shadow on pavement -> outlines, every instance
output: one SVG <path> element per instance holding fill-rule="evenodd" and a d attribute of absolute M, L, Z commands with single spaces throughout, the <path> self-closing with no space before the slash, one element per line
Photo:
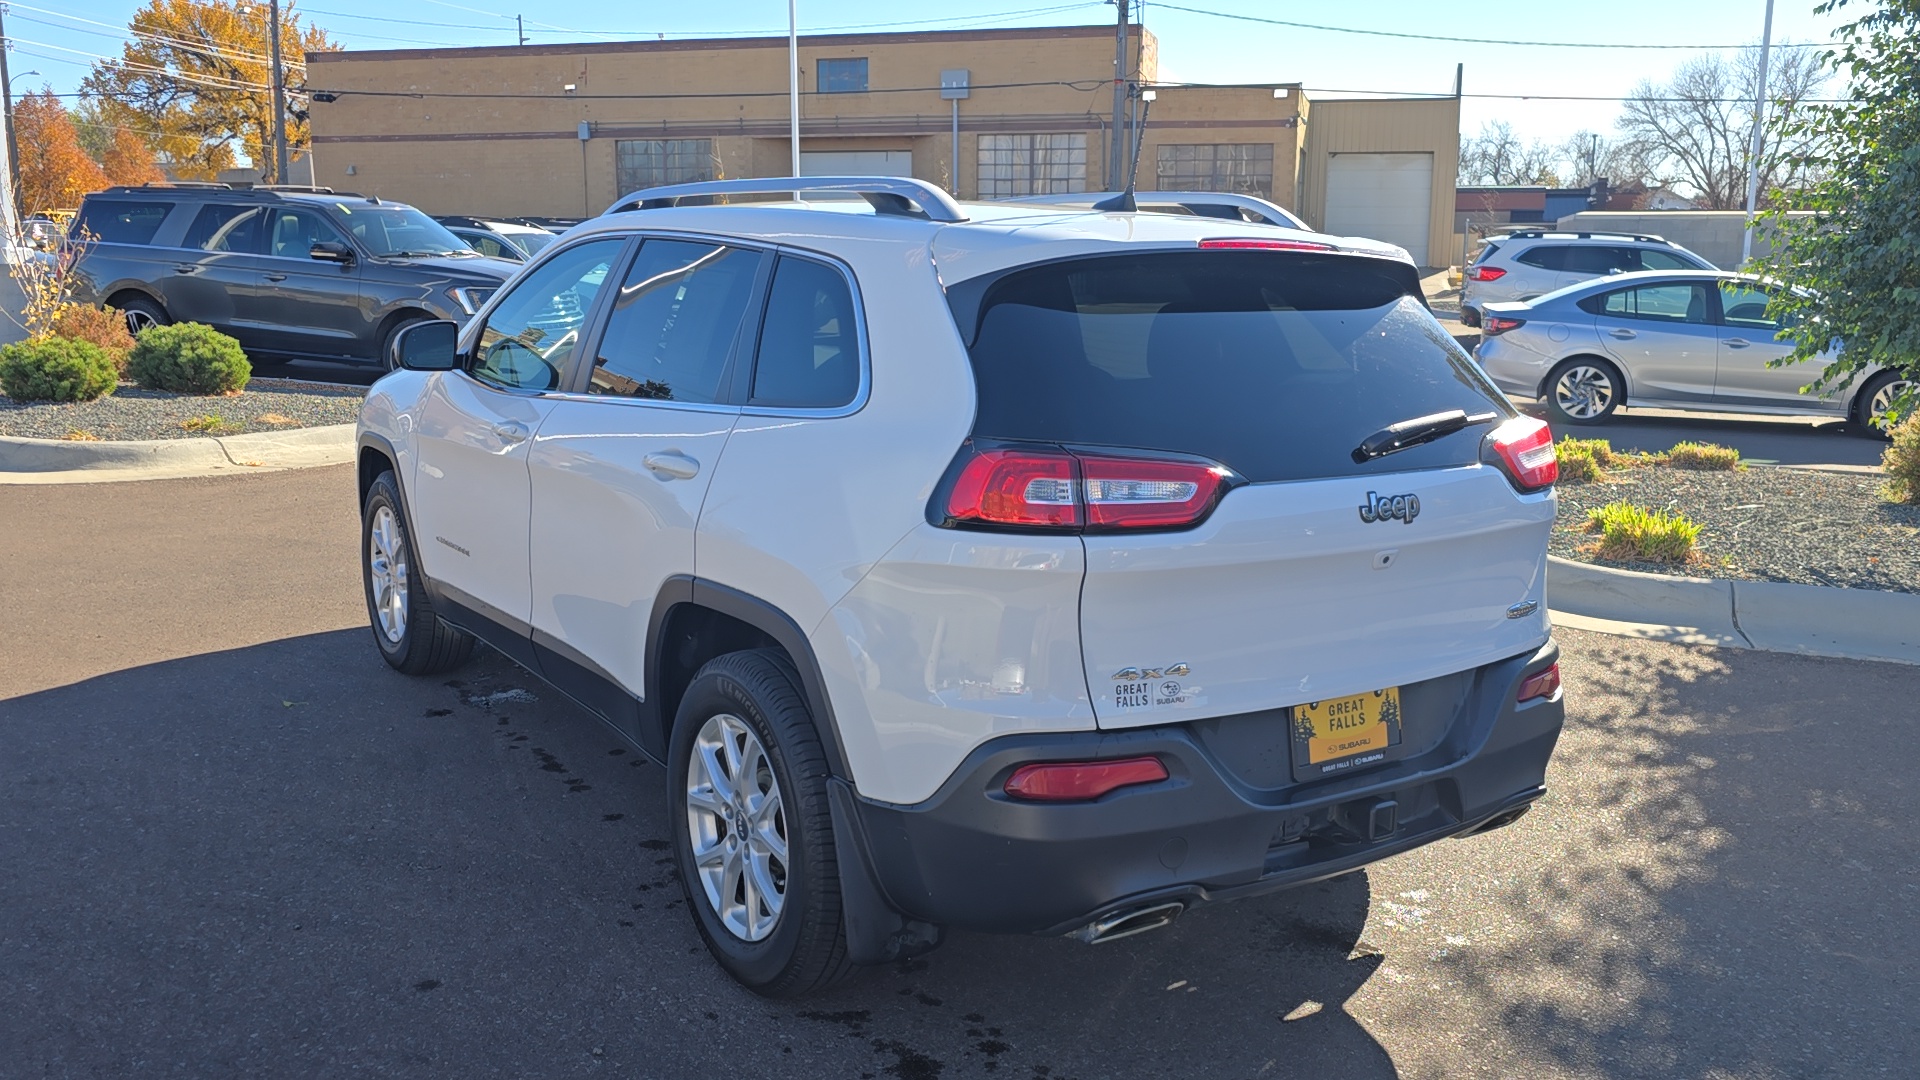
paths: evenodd
<path fill-rule="evenodd" d="M 666 855 L 663 778 L 607 729 L 491 652 L 449 678 L 406 680 L 380 664 L 363 630 L 341 630 L 156 663 L 0 701 L 8 765 L 0 780 L 0 952 L 8 975 L 0 992 L 0 1040 L 11 1069 L 34 1075 L 339 1076 L 358 1071 L 420 1075 L 854 1077 L 1268 1075 L 1393 1077 L 1389 1055 L 1342 1007 L 1381 962 L 1361 937 L 1371 902 L 1366 874 L 1191 914 L 1170 931 L 1093 948 L 1062 940 L 957 935 L 933 956 L 870 972 L 831 995 L 798 1004 L 760 1001 L 724 979 L 700 945 Z"/>

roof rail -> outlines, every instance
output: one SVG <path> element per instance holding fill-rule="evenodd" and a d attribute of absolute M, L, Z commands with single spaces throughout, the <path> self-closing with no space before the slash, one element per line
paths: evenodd
<path fill-rule="evenodd" d="M 624 196 L 609 207 L 605 214 L 675 206 L 684 199 L 747 195 L 846 193 L 864 197 L 877 214 L 913 217 L 943 223 L 954 223 L 968 220 L 961 208 L 946 192 L 924 181 L 910 178 L 842 176 L 727 180 L 690 183 L 646 189 Z"/>
<path fill-rule="evenodd" d="M 199 189 L 232 190 L 232 185 L 222 182 L 192 181 L 177 181 L 176 182 L 148 183 L 133 185 L 114 185 L 104 190 L 115 192 L 135 192 L 170 189 Z"/>
<path fill-rule="evenodd" d="M 263 184 L 254 184 L 251 189 L 268 191 L 319 194 L 345 194 L 352 195 L 356 193 L 338 193 L 333 189 L 329 187 L 305 185 Z"/>
<path fill-rule="evenodd" d="M 1520 238 L 1570 237 L 1580 239 L 1623 239 L 1632 241 L 1673 245 L 1673 242 L 1659 235 L 1606 231 L 1585 231 L 1536 229 L 1512 230 L 1498 234 L 1499 238 L 1509 239 Z"/>

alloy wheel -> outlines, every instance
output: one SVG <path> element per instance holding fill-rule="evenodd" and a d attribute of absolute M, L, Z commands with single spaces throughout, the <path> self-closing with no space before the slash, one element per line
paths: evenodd
<path fill-rule="evenodd" d="M 1875 418 L 1891 409 L 1895 401 L 1913 385 L 1909 380 L 1896 380 L 1887 383 L 1877 391 L 1869 402 L 1865 412 L 1869 424 L 1884 434 L 1890 431 L 1890 426 L 1886 421 Z"/>
<path fill-rule="evenodd" d="M 390 507 L 383 505 L 376 509 L 368 540 L 368 565 L 372 584 L 375 614 L 381 632 L 391 644 L 399 644 L 405 635 L 409 612 L 407 594 L 409 569 L 406 542 L 397 518 Z"/>
<path fill-rule="evenodd" d="M 123 315 L 130 333 L 137 337 L 141 332 L 159 325 L 158 320 L 150 313 L 142 310 L 130 309 L 124 311 Z"/>
<path fill-rule="evenodd" d="M 757 942 L 771 935 L 785 906 L 788 877 L 788 835 L 782 794 L 763 744 L 742 719 L 723 712 L 708 719 L 695 737 L 686 780 L 687 817 L 693 858 L 707 903 L 730 933 L 743 941 Z"/>
<path fill-rule="evenodd" d="M 1565 414 L 1576 419 L 1592 419 L 1606 412 L 1614 401 L 1615 390 L 1609 374 L 1593 365 L 1579 365 L 1566 370 L 1555 382 L 1553 391 L 1556 404 Z"/>

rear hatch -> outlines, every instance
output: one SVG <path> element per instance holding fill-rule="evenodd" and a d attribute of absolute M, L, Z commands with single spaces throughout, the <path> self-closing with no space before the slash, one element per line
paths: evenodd
<path fill-rule="evenodd" d="M 1372 696 L 1375 716 L 1390 689 L 1497 661 L 1538 646 L 1548 634 L 1544 601 L 1545 546 L 1554 515 L 1550 436 L 1540 422 L 1519 416 L 1421 304 L 1414 270 L 1385 260 L 1326 252 L 1187 249 L 1056 261 L 958 285 L 950 292 L 975 368 L 979 402 L 974 435 L 935 501 L 951 527 L 1071 528 L 1081 533 L 1088 561 L 1080 611 L 1084 666 L 1100 727 L 1115 729 Z M 1356 450 L 1389 448 L 1388 426 L 1417 417 L 1451 432 L 1373 457 Z"/>

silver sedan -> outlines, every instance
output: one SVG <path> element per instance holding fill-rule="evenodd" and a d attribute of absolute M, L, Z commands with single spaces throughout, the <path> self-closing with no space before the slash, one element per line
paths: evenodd
<path fill-rule="evenodd" d="M 1884 435 L 1884 423 L 1875 423 L 1911 384 L 1898 371 L 1873 368 L 1844 387 L 1804 393 L 1825 364 L 1772 365 L 1792 352 L 1792 344 L 1777 339 L 1786 327 L 1766 314 L 1770 285 L 1753 276 L 1717 271 L 1665 271 L 1621 274 L 1579 284 L 1528 301 L 1487 304 L 1476 357 L 1490 378 L 1507 393 L 1542 400 L 1554 425 L 1601 423 L 1623 405 L 1752 414 L 1845 417 L 1867 434 Z"/>

